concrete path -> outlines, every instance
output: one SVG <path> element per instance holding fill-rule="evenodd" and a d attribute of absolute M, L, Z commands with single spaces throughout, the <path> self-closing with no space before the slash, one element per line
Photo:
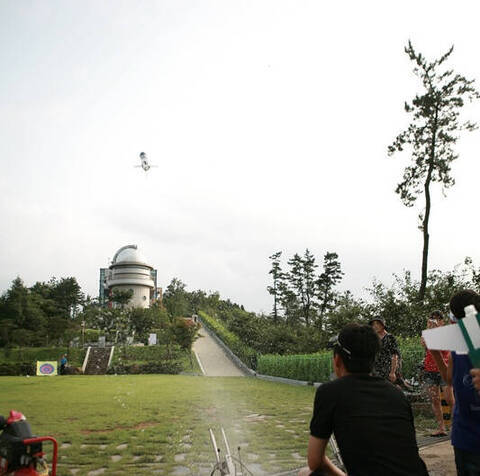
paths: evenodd
<path fill-rule="evenodd" d="M 430 476 L 456 476 L 457 472 L 455 466 L 453 449 L 450 440 L 426 447 L 420 449 L 420 455 L 425 462 L 429 471 Z"/>
<path fill-rule="evenodd" d="M 200 333 L 203 337 L 198 338 L 193 345 L 193 350 L 196 354 L 201 366 L 206 376 L 244 376 L 243 372 L 229 359 L 223 350 L 207 332 L 203 327 L 200 331 Z"/>

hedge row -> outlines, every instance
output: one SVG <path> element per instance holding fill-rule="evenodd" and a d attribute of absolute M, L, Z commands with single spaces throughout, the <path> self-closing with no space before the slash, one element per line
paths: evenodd
<path fill-rule="evenodd" d="M 258 357 L 258 364 L 257 371 L 261 374 L 314 382 L 323 382 L 328 381 L 333 371 L 332 362 L 332 351 L 325 351 L 317 354 L 295 355 L 262 355 Z M 402 371 L 404 378 L 409 379 L 413 377 L 418 377 L 418 371 L 424 356 L 424 351 L 421 345 L 417 348 L 409 347 L 403 349 L 400 341 L 400 351 L 402 355 Z"/>
<path fill-rule="evenodd" d="M 32 375 L 36 375 L 36 364 L 29 362 L 0 362 L 0 376 L 9 376 Z"/>
<path fill-rule="evenodd" d="M 324 382 L 329 380 L 333 371 L 331 351 L 317 354 L 289 355 L 282 356 L 278 355 L 262 355 L 258 357 L 258 362 L 257 371 L 261 374 L 314 382 Z"/>
<path fill-rule="evenodd" d="M 112 361 L 112 365 L 123 363 L 127 361 L 142 362 L 157 362 L 181 358 L 185 352 L 181 350 L 180 346 L 174 344 L 170 345 L 140 346 L 139 347 L 129 346 L 116 346 L 115 349 Z"/>
<path fill-rule="evenodd" d="M 36 361 L 59 361 L 62 355 L 67 354 L 69 365 L 78 367 L 82 365 L 87 350 L 78 348 L 56 347 L 22 347 L 20 348 L 6 348 L 0 349 L 0 363 L 20 363 L 24 362 L 32 363 L 36 363 Z"/>
<path fill-rule="evenodd" d="M 172 359 L 159 362 L 152 362 L 134 363 L 128 362 L 115 364 L 110 366 L 107 372 L 109 374 L 179 374 L 183 369 L 183 363 L 177 359 Z"/>
<path fill-rule="evenodd" d="M 249 368 L 255 370 L 257 367 L 257 352 L 243 343 L 239 338 L 239 337 L 224 327 L 224 325 L 216 319 L 210 316 L 203 311 L 199 311 L 199 315 L 204 325 L 216 334 L 220 340 Z"/>

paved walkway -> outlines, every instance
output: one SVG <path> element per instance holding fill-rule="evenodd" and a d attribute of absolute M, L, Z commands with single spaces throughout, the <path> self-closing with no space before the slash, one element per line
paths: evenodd
<path fill-rule="evenodd" d="M 450 440 L 426 447 L 420 448 L 420 455 L 425 462 L 429 471 L 430 476 L 456 476 L 457 474 L 455 466 L 453 449 Z"/>
<path fill-rule="evenodd" d="M 243 372 L 229 359 L 223 350 L 207 332 L 205 329 L 201 329 L 200 333 L 203 337 L 198 338 L 193 345 L 193 350 L 196 354 L 201 366 L 206 376 L 244 376 Z"/>

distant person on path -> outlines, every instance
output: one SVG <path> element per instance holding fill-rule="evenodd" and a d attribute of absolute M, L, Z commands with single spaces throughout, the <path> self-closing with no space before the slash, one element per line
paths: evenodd
<path fill-rule="evenodd" d="M 427 391 L 430 398 L 434 415 L 438 425 L 438 430 L 429 436 L 436 437 L 447 436 L 441 405 L 441 387 L 443 387 L 448 404 L 452 407 L 454 401 L 452 387 L 447 385 L 442 379 L 440 373 L 430 350 L 426 348 L 424 341 L 422 337 L 422 344 L 426 350 L 425 357 L 423 363 L 423 372 L 422 379 L 427 388 Z M 439 311 L 433 311 L 427 320 L 427 329 L 435 328 L 443 325 L 443 314 Z M 449 351 L 442 351 L 442 357 L 445 363 L 448 363 Z"/>
<path fill-rule="evenodd" d="M 65 373 L 65 369 L 68 363 L 67 358 L 67 354 L 64 354 L 61 359 L 60 364 L 60 375 L 64 375 Z"/>
<path fill-rule="evenodd" d="M 447 365 L 444 361 L 440 350 L 430 350 L 445 383 L 453 385 L 455 396 L 451 441 L 454 448 L 457 476 L 480 476 L 480 395 L 474 387 L 474 382 L 471 375 L 472 365 L 468 355 L 462 355 L 452 351 Z M 478 312 L 480 308 L 480 296 L 474 290 L 466 290 L 456 293 L 450 300 L 451 319 L 454 323 L 465 317 L 464 308 L 469 305 L 474 305 Z"/>
<path fill-rule="evenodd" d="M 310 425 L 310 436 L 308 446 L 308 467 L 301 470 L 299 476 L 315 476 L 326 475 L 345 476 L 344 472 L 335 466 L 326 455 L 327 443 L 333 432 L 348 475 L 361 476 L 428 476 L 427 468 L 419 455 L 416 441 L 412 410 L 403 392 L 383 378 L 371 375 L 376 355 L 380 348 L 380 340 L 371 327 L 367 325 L 349 324 L 340 333 L 333 349 L 333 366 L 337 379 L 323 384 L 316 391 L 313 413 Z"/>
<path fill-rule="evenodd" d="M 396 382 L 397 378 L 396 372 L 399 367 L 399 349 L 395 337 L 387 332 L 384 320 L 380 317 L 376 317 L 369 322 L 369 323 L 380 338 L 381 346 L 376 358 L 373 369 L 373 375 L 381 377 L 394 383 Z"/>

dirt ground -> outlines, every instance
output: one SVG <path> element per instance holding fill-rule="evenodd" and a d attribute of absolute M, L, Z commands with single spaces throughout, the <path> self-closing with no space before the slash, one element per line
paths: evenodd
<path fill-rule="evenodd" d="M 440 443 L 422 448 L 420 450 L 420 454 L 427 466 L 430 476 L 456 476 L 457 472 L 455 466 L 453 448 L 450 441 L 445 441 Z"/>

